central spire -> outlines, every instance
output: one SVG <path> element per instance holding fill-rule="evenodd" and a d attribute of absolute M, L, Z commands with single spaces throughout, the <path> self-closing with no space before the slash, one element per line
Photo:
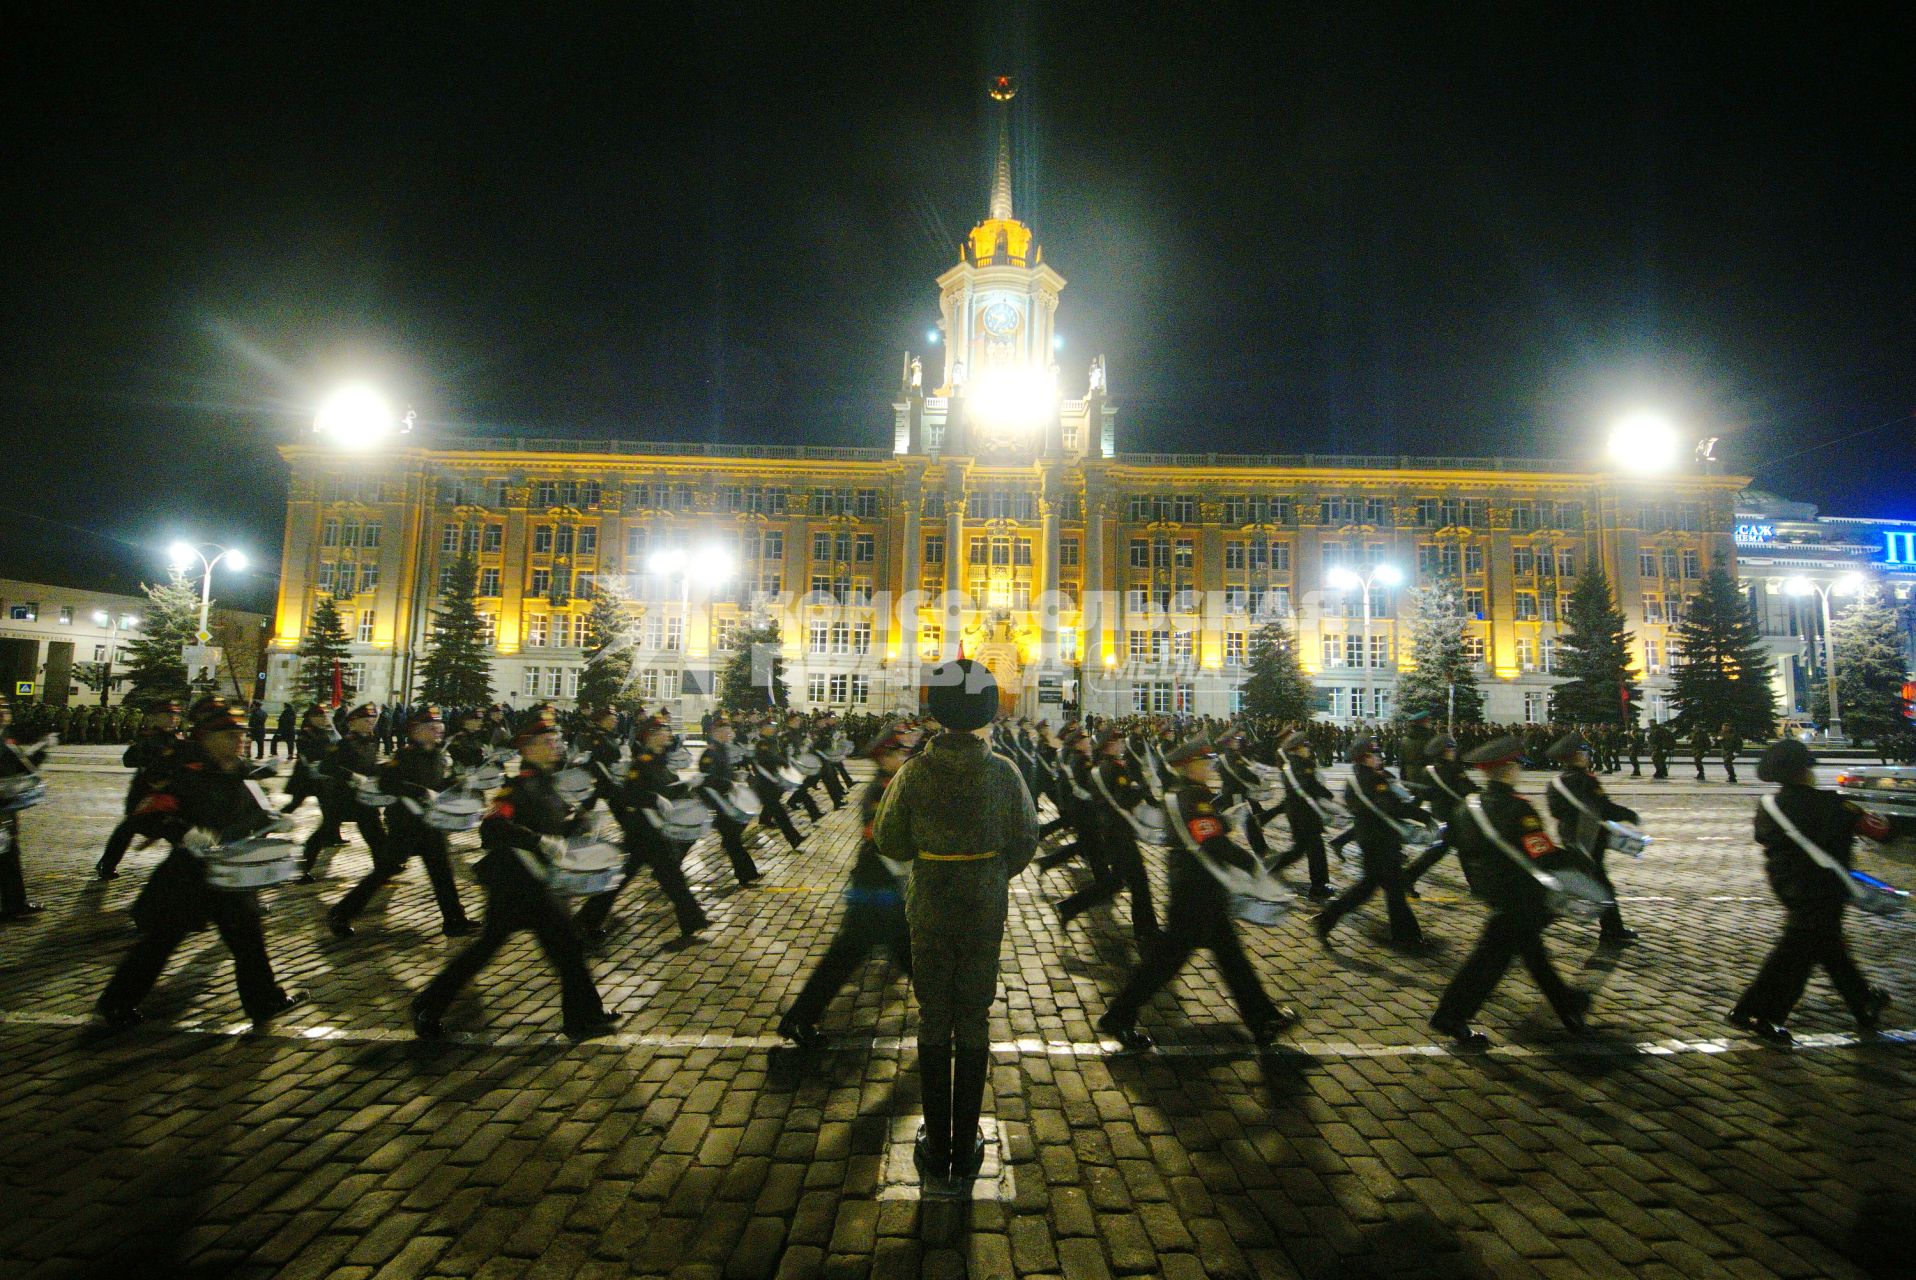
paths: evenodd
<path fill-rule="evenodd" d="M 1015 88 L 1009 75 L 996 76 L 989 94 L 999 105 L 999 137 L 989 211 L 989 217 L 993 220 L 1010 221 L 1014 219 L 1013 209 L 1009 129 L 1009 103 L 1015 95 Z"/>

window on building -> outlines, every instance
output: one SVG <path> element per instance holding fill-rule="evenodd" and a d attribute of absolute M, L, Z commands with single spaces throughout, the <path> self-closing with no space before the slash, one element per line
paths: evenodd
<path fill-rule="evenodd" d="M 1686 549 L 1682 552 L 1683 570 L 1683 577 L 1687 579 L 1696 579 L 1701 576 L 1700 557 L 1697 551 L 1693 549 Z"/>
<path fill-rule="evenodd" d="M 531 571 L 529 593 L 532 597 L 541 598 L 549 596 L 552 590 L 552 571 L 548 568 L 536 568 Z"/>
<path fill-rule="evenodd" d="M 984 565 L 988 563 L 990 539 L 979 536 L 972 536 L 968 542 L 968 560 L 971 565 Z"/>
<path fill-rule="evenodd" d="M 816 655 L 826 654 L 829 644 L 829 624 L 823 620 L 813 619 L 808 624 L 808 637 L 807 652 Z"/>
<path fill-rule="evenodd" d="M 1659 594 L 1646 594 L 1642 596 L 1642 612 L 1645 623 L 1662 623 L 1664 619 L 1664 604 L 1663 597 Z"/>
<path fill-rule="evenodd" d="M 810 673 L 807 677 L 807 697 L 810 702 L 816 704 L 822 704 L 827 701 L 828 679 L 826 673 Z"/>
<path fill-rule="evenodd" d="M 870 534 L 857 534 L 853 541 L 854 561 L 858 563 L 872 563 L 875 558 L 875 536 Z"/>
<path fill-rule="evenodd" d="M 1076 662 L 1079 657 L 1079 632 L 1074 628 L 1066 627 L 1059 630 L 1057 634 L 1058 651 L 1061 660 L 1065 662 Z"/>
<path fill-rule="evenodd" d="M 1642 578 L 1653 578 L 1657 576 L 1657 557 L 1654 551 L 1642 550 L 1639 554 L 1639 573 Z"/>
<path fill-rule="evenodd" d="M 935 624 L 922 624 L 919 629 L 919 652 L 922 659 L 934 662 L 942 657 L 942 627 Z"/>
<path fill-rule="evenodd" d="M 585 526 L 578 529 L 577 534 L 577 546 L 578 554 L 582 556 L 592 556 L 597 554 L 598 530 L 596 526 Z"/>
<path fill-rule="evenodd" d="M 1535 641 L 1529 636 L 1519 636 L 1516 641 L 1516 655 L 1520 669 L 1524 671 L 1534 671 L 1536 666 Z"/>
<path fill-rule="evenodd" d="M 1663 669 L 1661 659 L 1661 648 L 1659 642 L 1655 640 L 1646 640 L 1644 644 L 1645 658 L 1645 671 L 1651 675 L 1661 674 Z"/>
<path fill-rule="evenodd" d="M 316 582 L 319 589 L 330 593 L 335 591 L 338 566 L 334 561 L 322 561 L 318 567 Z M 16 617 L 20 615 L 9 615 Z"/>
<path fill-rule="evenodd" d="M 1531 548 L 1523 546 L 1513 547 L 1512 556 L 1513 572 L 1519 576 L 1530 576 L 1534 574 L 1535 566 L 1535 556 Z"/>
<path fill-rule="evenodd" d="M 945 548 L 945 540 L 943 535 L 929 535 L 924 540 L 924 562 L 927 566 L 944 564 Z"/>
<path fill-rule="evenodd" d="M 1524 724 L 1540 724 L 1545 722 L 1547 715 L 1547 694 L 1542 690 L 1527 690 L 1524 694 Z"/>
<path fill-rule="evenodd" d="M 1466 575 L 1481 575 L 1484 571 L 1484 556 L 1483 549 L 1480 545 L 1472 544 L 1464 547 L 1464 571 Z"/>
<path fill-rule="evenodd" d="M 1181 538 L 1176 541 L 1174 548 L 1174 567 L 1184 569 L 1190 569 L 1195 567 L 1195 543 L 1193 539 Z"/>
<path fill-rule="evenodd" d="M 361 612 L 359 616 L 356 637 L 359 643 L 370 643 L 374 640 L 375 611 L 369 609 Z"/>
<path fill-rule="evenodd" d="M 1558 550 L 1556 557 L 1556 565 L 1558 577 L 1572 578 L 1576 577 L 1576 561 L 1575 552 L 1571 550 Z"/>
<path fill-rule="evenodd" d="M 1247 657 L 1246 642 L 1246 633 L 1239 631 L 1225 631 L 1223 638 L 1223 661 L 1228 666 L 1242 666 Z"/>
<path fill-rule="evenodd" d="M 1537 617 L 1537 598 L 1535 592 L 1517 592 L 1515 596 L 1515 617 L 1521 621 L 1535 621 Z"/>
<path fill-rule="evenodd" d="M 362 526 L 361 537 L 361 546 L 369 549 L 375 549 L 380 546 L 383 532 L 382 525 L 379 521 L 369 521 Z"/>
<path fill-rule="evenodd" d="M 1487 523 L 1487 500 L 1478 498 L 1463 500 L 1461 513 L 1463 525 L 1474 528 L 1484 527 Z"/>
<path fill-rule="evenodd" d="M 1486 614 L 1485 601 L 1485 592 L 1481 589 L 1471 589 L 1464 592 L 1465 606 L 1465 612 L 1478 620 L 1483 620 Z"/>
<path fill-rule="evenodd" d="M 1142 569 L 1150 567 L 1150 544 L 1148 540 L 1142 539 L 1130 539 L 1129 544 L 1129 564 L 1131 568 Z"/>
<path fill-rule="evenodd" d="M 1061 539 L 1058 545 L 1059 561 L 1060 568 L 1074 568 L 1080 566 L 1080 543 L 1075 539 Z"/>
<path fill-rule="evenodd" d="M 1485 663 L 1485 641 L 1481 635 L 1472 634 L 1465 637 L 1463 644 L 1466 659 L 1473 664 L 1481 666 Z"/>
<path fill-rule="evenodd" d="M 851 630 L 851 646 L 853 654 L 866 655 L 870 653 L 873 629 L 871 622 L 861 622 L 854 625 Z"/>

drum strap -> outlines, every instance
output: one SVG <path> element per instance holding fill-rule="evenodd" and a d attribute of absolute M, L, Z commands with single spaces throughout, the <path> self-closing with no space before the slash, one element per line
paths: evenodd
<path fill-rule="evenodd" d="M 1366 795 L 1353 778 L 1346 789 L 1354 795 L 1382 821 L 1402 838 L 1406 835 L 1405 829 L 1409 824 L 1402 820 L 1394 818 L 1384 812 Z"/>
<path fill-rule="evenodd" d="M 1284 778 L 1291 791 L 1305 802 L 1317 816 L 1322 823 L 1329 824 L 1329 819 L 1315 798 L 1304 789 L 1295 777 L 1290 764 L 1287 759 L 1282 766 Z"/>
<path fill-rule="evenodd" d="M 1807 837 L 1783 812 L 1773 793 L 1762 797 L 1760 805 L 1793 841 L 1817 863 L 1833 873 L 1840 879 L 1852 898 L 1859 900 L 1864 896 L 1864 891 L 1851 877 L 1849 870 L 1819 845 Z"/>
<path fill-rule="evenodd" d="M 1531 860 L 1498 832 L 1482 808 L 1480 796 L 1472 795 L 1463 800 L 1463 805 L 1470 813 L 1476 826 L 1490 843 L 1501 851 L 1548 890 L 1562 892 L 1555 877 L 1534 866 Z"/>

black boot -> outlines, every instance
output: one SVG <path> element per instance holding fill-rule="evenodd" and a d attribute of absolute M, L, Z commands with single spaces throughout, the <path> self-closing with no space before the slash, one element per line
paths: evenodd
<path fill-rule="evenodd" d="M 952 1176 L 968 1180 L 976 1177 L 983 1163 L 984 1141 L 979 1121 L 990 1056 L 989 1046 L 972 1049 L 960 1049 L 956 1056 L 953 1070 L 950 1142 Z"/>
<path fill-rule="evenodd" d="M 950 1143 L 952 1062 L 949 1046 L 930 1046 L 921 1041 L 919 1045 L 919 1069 L 924 1120 L 914 1145 L 914 1161 L 923 1184 L 945 1179 L 950 1175 L 951 1159 Z"/>

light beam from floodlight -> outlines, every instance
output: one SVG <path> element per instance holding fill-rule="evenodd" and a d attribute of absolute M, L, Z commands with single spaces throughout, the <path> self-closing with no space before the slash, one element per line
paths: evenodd
<path fill-rule="evenodd" d="M 1048 373 L 1040 369 L 992 369 L 979 374 L 966 389 L 968 412 L 975 420 L 989 427 L 1034 430 L 1043 425 L 1055 408 L 1056 392 Z"/>

